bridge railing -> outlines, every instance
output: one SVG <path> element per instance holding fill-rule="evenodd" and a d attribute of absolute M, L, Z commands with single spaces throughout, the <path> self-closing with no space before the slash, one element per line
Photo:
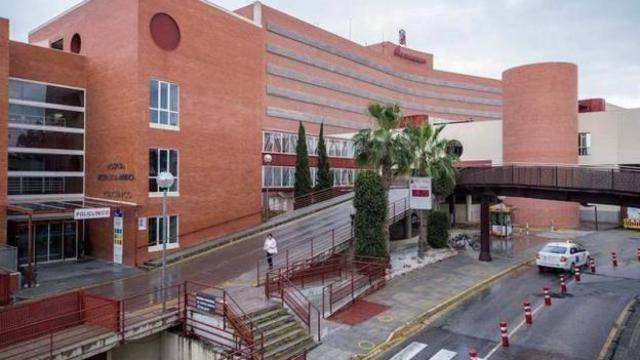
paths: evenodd
<path fill-rule="evenodd" d="M 502 185 L 527 186 L 584 190 L 614 191 L 628 193 L 640 193 L 640 169 L 629 167 L 607 166 L 594 166 L 559 164 L 506 163 L 486 166 L 462 168 L 459 172 L 458 185 Z"/>

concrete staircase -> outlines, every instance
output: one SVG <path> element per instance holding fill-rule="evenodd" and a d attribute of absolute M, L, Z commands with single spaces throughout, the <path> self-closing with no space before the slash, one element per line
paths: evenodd
<path fill-rule="evenodd" d="M 264 335 L 264 360 L 276 360 L 285 359 L 292 355 L 312 349 L 316 344 L 308 333 L 307 329 L 295 319 L 294 315 L 290 314 L 287 310 L 280 305 L 273 305 L 254 312 L 248 315 Z"/>

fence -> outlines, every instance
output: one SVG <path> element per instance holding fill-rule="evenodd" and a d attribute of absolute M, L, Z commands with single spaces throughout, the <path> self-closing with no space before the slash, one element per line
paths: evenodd
<path fill-rule="evenodd" d="M 332 199 L 339 196 L 344 195 L 350 192 L 350 190 L 341 190 L 343 189 L 333 187 L 328 189 L 323 190 L 311 193 L 294 198 L 294 209 L 298 209 L 317 203 Z"/>
<path fill-rule="evenodd" d="M 255 360 L 261 359 L 264 341 L 256 326 L 235 301 L 225 290 L 198 283 L 188 281 L 184 283 L 171 285 L 163 289 L 154 289 L 120 300 L 111 299 L 79 291 L 67 293 L 9 307 L 0 312 L 0 359 L 21 359 L 48 356 L 53 357 L 55 352 L 89 341 L 93 338 L 104 336 L 113 336 L 121 342 L 146 336 L 169 327 L 182 324 L 185 334 L 193 334 L 195 328 L 199 329 L 198 336 L 212 341 L 227 334 L 233 339 L 234 346 L 230 347 L 229 358 L 235 359 L 242 354 L 251 356 L 242 358 Z M 189 318 L 188 311 L 198 310 L 197 297 L 205 293 L 212 294 L 219 302 L 215 314 L 222 317 L 224 326 L 221 333 L 216 332 L 216 327 L 210 324 L 205 324 Z M 220 345 L 228 346 L 227 342 Z"/>
<path fill-rule="evenodd" d="M 274 268 L 288 267 L 291 264 L 297 261 L 312 259 L 315 261 L 321 261 L 335 254 L 338 254 L 351 246 L 351 242 L 353 238 L 353 229 L 352 224 L 347 224 L 342 226 L 330 229 L 318 235 L 308 237 L 292 246 L 287 246 L 287 243 L 281 245 L 278 254 L 273 256 Z M 405 197 L 390 203 L 388 207 L 388 216 L 392 223 L 398 221 L 403 218 L 410 209 L 409 199 Z M 256 262 L 257 286 L 264 284 L 266 273 L 270 270 L 265 259 L 261 259 Z"/>
<path fill-rule="evenodd" d="M 321 333 L 320 312 L 288 278 L 284 276 L 284 272 L 278 272 L 274 279 L 278 284 L 278 290 L 267 295 L 267 297 L 277 294 L 277 296 L 281 299 L 282 303 L 287 305 L 303 324 L 305 324 L 310 334 L 311 333 L 317 330 L 317 338 L 319 342 L 321 339 Z"/>
<path fill-rule="evenodd" d="M 357 298 L 365 294 L 378 289 L 386 284 L 386 270 L 388 266 L 388 259 L 380 258 L 360 257 L 360 259 L 348 262 L 340 278 L 346 279 L 342 282 L 329 284 L 322 289 L 322 313 L 324 317 L 332 314 L 340 309 L 337 305 L 342 304 L 346 305 L 345 300 L 349 298 L 351 303 Z"/>

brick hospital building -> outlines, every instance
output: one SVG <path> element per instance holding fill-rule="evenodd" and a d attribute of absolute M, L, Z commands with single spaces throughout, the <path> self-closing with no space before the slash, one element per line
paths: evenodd
<path fill-rule="evenodd" d="M 324 123 L 336 186 L 351 186 L 355 175 L 352 143 L 347 135 L 373 125 L 365 109 L 371 102 L 396 103 L 415 121 L 452 122 L 465 148 L 464 161 L 579 163 L 578 132 L 577 66 L 563 63 L 536 64 L 507 70 L 501 80 L 435 70 L 433 55 L 388 42 L 362 46 L 257 2 L 231 12 L 205 0 L 86 0 L 32 31 L 27 44 L 9 40 L 9 21 L 0 21 L 0 138 L 0 224 L 0 242 L 17 247 L 20 264 L 26 264 L 30 250 L 38 263 L 78 259 L 81 253 L 134 266 L 159 255 L 162 245 L 161 192 L 156 181 L 160 171 L 170 171 L 177 179 L 169 193 L 169 249 L 183 248 L 262 222 L 263 190 L 269 189 L 274 207 L 285 206 L 293 185 L 296 133 L 300 121 L 307 128 L 312 167 L 320 124 Z M 579 205 L 512 199 L 524 210 L 519 220 L 545 222 L 552 218 L 560 225 L 576 225 Z M 88 209 L 110 209 L 107 215 L 90 214 Z M 272 164 L 262 164 L 263 154 L 272 154 Z"/>

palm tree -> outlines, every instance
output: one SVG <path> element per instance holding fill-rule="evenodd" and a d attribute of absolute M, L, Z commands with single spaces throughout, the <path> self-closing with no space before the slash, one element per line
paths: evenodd
<path fill-rule="evenodd" d="M 419 126 L 409 126 L 403 131 L 409 143 L 413 157 L 411 164 L 412 171 L 414 176 L 426 177 L 427 176 L 432 178 L 432 190 L 434 197 L 434 206 L 437 209 L 440 200 L 452 193 L 455 186 L 457 172 L 454 163 L 458 158 L 450 149 L 450 141 L 439 137 L 445 125 L 435 126 L 425 123 Z M 428 247 L 427 228 L 428 210 L 418 210 L 420 221 L 420 228 L 418 246 L 418 256 L 422 258 Z"/>
<path fill-rule="evenodd" d="M 363 129 L 353 136 L 355 158 L 359 165 L 375 169 L 380 171 L 387 196 L 387 204 L 389 189 L 395 177 L 408 172 L 412 157 L 408 141 L 398 129 L 400 125 L 400 109 L 398 105 L 391 105 L 371 104 L 368 108 L 369 114 L 375 119 L 376 125 L 373 129 Z M 389 245 L 389 219 L 387 218 L 385 225 L 385 234 L 388 251 Z"/>

